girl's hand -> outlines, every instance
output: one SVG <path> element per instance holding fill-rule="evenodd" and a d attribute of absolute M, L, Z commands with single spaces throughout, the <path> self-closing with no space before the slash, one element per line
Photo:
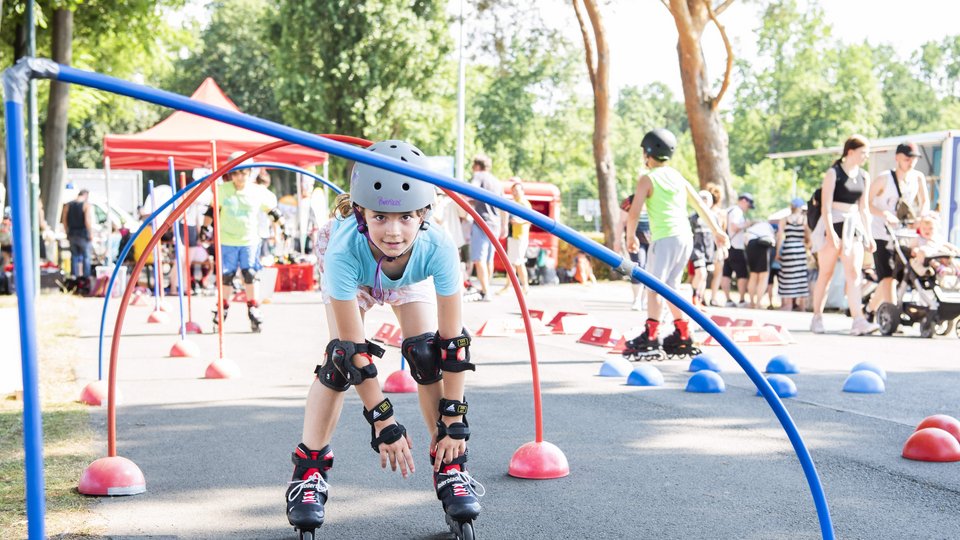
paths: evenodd
<path fill-rule="evenodd" d="M 841 244 L 841 240 L 832 226 L 828 228 L 827 237 L 827 241 L 833 245 L 835 249 L 839 249 Z"/>
<path fill-rule="evenodd" d="M 868 241 L 867 247 L 867 251 L 870 253 L 874 253 L 875 252 L 877 248 L 877 244 L 875 239 L 871 237 Z"/>
<path fill-rule="evenodd" d="M 635 235 L 631 235 L 628 245 L 628 251 L 631 253 L 635 253 L 639 252 L 640 246 L 639 238 Z"/>
<path fill-rule="evenodd" d="M 461 439 L 454 439 L 450 437 L 445 437 L 436 444 L 436 456 L 434 464 L 434 472 L 439 472 L 444 463 L 449 463 L 454 459 L 462 455 L 466 450 L 466 441 Z"/>
<path fill-rule="evenodd" d="M 389 460 L 392 471 L 396 471 L 399 466 L 402 477 L 407 478 L 408 474 L 415 473 L 415 468 L 411 452 L 412 444 L 407 434 L 403 437 L 391 444 L 380 443 L 379 448 L 381 467 L 385 469 Z M 376 435 L 379 435 L 379 429 Z"/>

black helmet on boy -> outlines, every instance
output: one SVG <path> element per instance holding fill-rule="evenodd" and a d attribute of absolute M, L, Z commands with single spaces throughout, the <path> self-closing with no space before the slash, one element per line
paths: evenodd
<path fill-rule="evenodd" d="M 662 128 L 657 128 L 645 134 L 641 142 L 641 146 L 647 155 L 660 161 L 664 161 L 670 158 L 674 154 L 677 144 L 677 140 L 673 133 L 666 129 Z"/>

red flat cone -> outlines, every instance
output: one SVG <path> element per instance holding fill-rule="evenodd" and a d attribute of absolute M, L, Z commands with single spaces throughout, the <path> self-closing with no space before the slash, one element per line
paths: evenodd
<path fill-rule="evenodd" d="M 149 303 L 143 294 L 134 294 L 128 305 L 131 306 L 145 306 L 149 305 Z"/>
<path fill-rule="evenodd" d="M 948 432 L 960 442 L 960 422 L 955 418 L 948 415 L 940 414 L 936 414 L 928 417 L 921 421 L 917 428 L 919 430 L 926 428 L 938 428 Z"/>
<path fill-rule="evenodd" d="M 83 471 L 77 490 L 83 495 L 106 496 L 135 495 L 146 491 L 145 480 L 142 472 L 134 462 L 126 458 L 116 456 L 97 459 Z"/>
<path fill-rule="evenodd" d="M 389 375 L 383 385 L 383 391 L 387 393 L 413 393 L 417 391 L 417 384 L 408 371 L 404 370 L 397 370 Z"/>
<path fill-rule="evenodd" d="M 204 379 L 225 379 L 239 377 L 240 375 L 240 368 L 232 361 L 227 359 L 221 358 L 214 361 L 206 368 Z"/>
<path fill-rule="evenodd" d="M 953 462 L 960 461 L 960 442 L 950 433 L 939 428 L 929 427 L 914 432 L 905 443 L 902 453 L 902 457 L 913 460 L 932 462 Z"/>
<path fill-rule="evenodd" d="M 178 339 L 171 348 L 170 351 L 169 356 L 174 357 L 198 357 L 200 353 L 199 346 L 194 342 L 186 340 L 180 340 Z"/>
<path fill-rule="evenodd" d="M 81 393 L 79 400 L 82 403 L 93 406 L 97 406 L 106 405 L 108 400 L 108 388 L 107 381 L 102 380 L 92 382 L 85 386 Z M 119 402 L 121 398 L 119 391 L 117 391 L 117 401 Z"/>
<path fill-rule="evenodd" d="M 186 333 L 191 334 L 202 334 L 203 332 L 201 326 L 197 322 L 193 321 L 187 321 L 185 324 Z"/>
<path fill-rule="evenodd" d="M 551 479 L 564 477 L 570 474 L 569 467 L 566 457 L 558 447 L 548 442 L 529 442 L 523 445 L 514 453 L 509 465 L 508 474 L 514 477 L 528 479 Z"/>
<path fill-rule="evenodd" d="M 169 317 L 166 312 L 158 310 L 153 310 L 148 317 L 147 322 L 153 324 L 164 324 L 169 322 Z"/>

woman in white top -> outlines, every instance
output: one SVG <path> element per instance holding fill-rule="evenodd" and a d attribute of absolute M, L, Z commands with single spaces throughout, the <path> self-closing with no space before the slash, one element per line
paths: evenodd
<path fill-rule="evenodd" d="M 873 255 L 879 286 L 871 297 L 866 309 L 868 319 L 872 319 L 875 312 L 882 302 L 894 302 L 895 292 L 894 252 L 887 226 L 895 230 L 900 227 L 902 216 L 898 216 L 898 205 L 907 207 L 917 214 L 928 207 L 928 200 L 925 175 L 915 169 L 920 153 L 916 143 L 906 142 L 898 145 L 895 153 L 896 169 L 884 171 L 877 175 L 871 187 L 869 195 L 869 206 L 872 217 L 872 234 L 877 243 L 877 248 Z"/>

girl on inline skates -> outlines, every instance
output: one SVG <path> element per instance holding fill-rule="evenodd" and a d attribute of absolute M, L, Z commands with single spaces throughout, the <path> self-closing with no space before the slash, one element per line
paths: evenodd
<path fill-rule="evenodd" d="M 461 321 L 461 277 L 457 248 L 442 230 L 428 225 L 436 190 L 428 183 L 357 162 L 351 174 L 350 192 L 337 198 L 336 219 L 329 221 L 329 244 L 318 246 L 318 254 L 323 260 L 322 290 L 331 340 L 307 397 L 301 442 L 293 453 L 294 474 L 287 490 L 287 514 L 290 524 L 300 531 L 301 538 L 312 538 L 314 530 L 322 525 L 329 488 L 327 479 L 334 460 L 330 442 L 342 408 L 345 392 L 353 385 L 363 403 L 363 415 L 371 427 L 371 448 L 380 454 L 381 467 L 399 471 L 404 478 L 415 471 L 410 439 L 380 388 L 373 359 L 385 351 L 364 337 L 363 315 L 376 304 L 390 304 L 399 321 L 403 337 L 402 352 L 418 385 L 420 407 L 431 438 L 429 453 L 433 469 L 435 489 L 450 523 L 459 537 L 481 512 L 476 493 L 483 488 L 466 472 L 468 429 L 464 397 L 465 371 L 476 369 L 470 361 L 470 338 Z M 411 144 L 390 139 L 370 146 L 369 151 L 426 168 L 425 155 Z"/>

